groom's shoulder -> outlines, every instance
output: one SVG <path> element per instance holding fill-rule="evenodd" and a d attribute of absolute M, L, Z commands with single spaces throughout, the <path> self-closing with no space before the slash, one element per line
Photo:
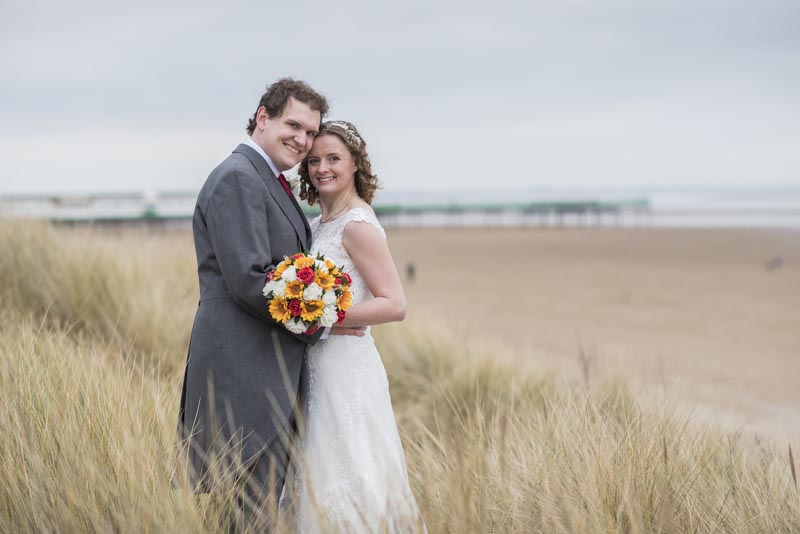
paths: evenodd
<path fill-rule="evenodd" d="M 257 172 L 250 159 L 241 151 L 237 149 L 230 154 L 221 162 L 215 168 L 208 177 L 230 174 L 244 174 L 256 176 Z"/>
<path fill-rule="evenodd" d="M 221 162 L 215 167 L 210 176 L 222 174 L 229 172 L 239 172 L 254 175 L 258 175 L 252 160 L 248 153 L 251 149 L 244 144 L 240 144 Z"/>
<path fill-rule="evenodd" d="M 230 183 L 259 184 L 261 181 L 256 170 L 251 161 L 244 152 L 238 149 L 243 145 L 240 145 L 211 171 L 200 192 L 200 197 L 206 197 L 212 195 L 215 190 L 219 187 L 221 183 Z"/>

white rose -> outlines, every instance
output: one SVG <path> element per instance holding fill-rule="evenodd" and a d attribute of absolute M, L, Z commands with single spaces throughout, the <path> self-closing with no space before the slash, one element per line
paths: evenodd
<path fill-rule="evenodd" d="M 288 320 L 285 324 L 286 329 L 295 334 L 301 334 L 306 332 L 307 328 L 305 324 L 300 320 L 296 318 Z"/>
<path fill-rule="evenodd" d="M 338 314 L 335 306 L 324 306 L 323 314 L 319 320 L 320 326 L 325 327 L 329 327 L 334 325 L 338 320 Z"/>
<path fill-rule="evenodd" d="M 270 292 L 275 290 L 274 289 L 276 284 L 277 283 L 273 280 L 265 284 L 262 292 L 265 297 L 267 297 Z"/>
<path fill-rule="evenodd" d="M 314 282 L 307 287 L 304 291 L 303 296 L 304 300 L 308 301 L 313 300 L 318 300 L 322 295 L 323 290 L 319 285 Z"/>
<path fill-rule="evenodd" d="M 319 260 L 315 259 L 315 266 L 318 272 L 328 273 L 329 271 L 324 261 Z"/>
<path fill-rule="evenodd" d="M 322 299 L 326 307 L 328 306 L 335 305 L 337 301 L 337 298 L 333 290 L 329 290 L 324 292 Z"/>
<path fill-rule="evenodd" d="M 271 282 L 275 284 L 273 290 L 275 297 L 285 298 L 285 291 L 286 283 L 283 279 Z"/>
<path fill-rule="evenodd" d="M 286 282 L 291 282 L 297 279 L 296 278 L 297 270 L 295 266 L 291 266 L 286 268 L 280 278 Z"/>

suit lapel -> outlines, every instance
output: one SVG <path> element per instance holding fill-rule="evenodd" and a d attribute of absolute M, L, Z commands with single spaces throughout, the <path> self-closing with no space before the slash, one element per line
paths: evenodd
<path fill-rule="evenodd" d="M 288 196 L 280 183 L 263 157 L 250 147 L 244 144 L 240 144 L 234 151 L 243 154 L 249 159 L 265 182 L 270 193 L 276 202 L 293 226 L 302 245 L 304 250 L 308 250 L 310 245 L 309 240 L 310 229 L 307 220 L 294 196 Z"/>

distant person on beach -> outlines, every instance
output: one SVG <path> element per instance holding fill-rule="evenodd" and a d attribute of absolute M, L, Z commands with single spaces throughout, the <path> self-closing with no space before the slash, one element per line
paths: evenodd
<path fill-rule="evenodd" d="M 416 268 L 414 263 L 410 261 L 406 264 L 406 277 L 409 283 L 410 282 L 414 282 L 416 275 Z"/>

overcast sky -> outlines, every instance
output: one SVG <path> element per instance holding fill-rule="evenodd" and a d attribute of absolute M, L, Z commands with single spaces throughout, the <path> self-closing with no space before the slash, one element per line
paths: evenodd
<path fill-rule="evenodd" d="M 333 118 L 349 120 L 360 128 L 371 150 L 373 165 L 386 188 L 397 191 L 576 186 L 703 184 L 800 184 L 800 2 L 793 0 L 480 1 L 332 2 L 171 2 L 32 2 L 4 1 L 0 23 L 0 193 L 198 189 L 212 168 L 245 138 L 244 127 L 267 83 L 288 75 L 304 79 L 330 98 Z"/>

